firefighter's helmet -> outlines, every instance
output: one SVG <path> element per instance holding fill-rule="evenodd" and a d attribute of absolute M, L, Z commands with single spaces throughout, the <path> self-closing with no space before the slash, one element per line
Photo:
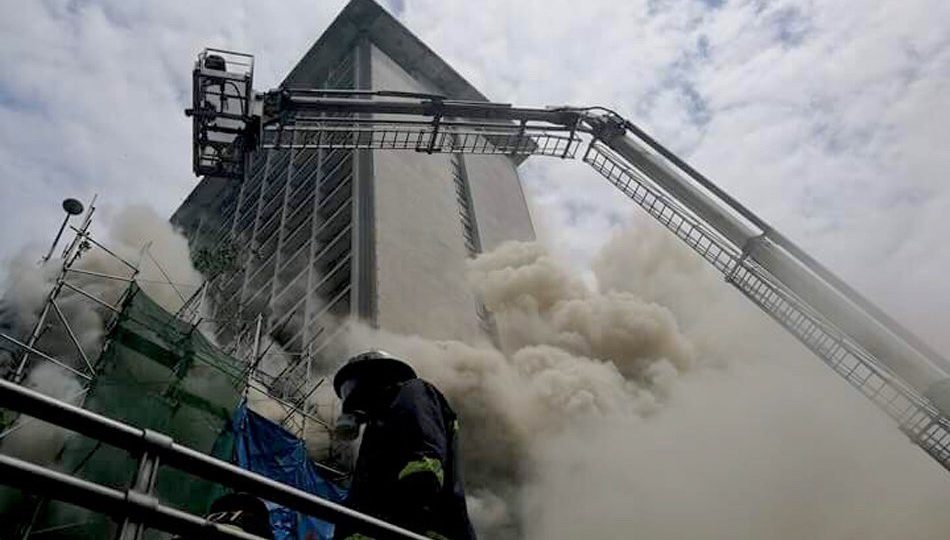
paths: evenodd
<path fill-rule="evenodd" d="M 394 384 L 417 378 L 416 373 L 408 364 L 387 352 L 379 349 L 372 349 L 352 356 L 336 373 L 333 380 L 333 386 L 338 397 L 345 398 L 345 391 L 344 386 L 349 386 L 347 382 L 368 381 L 383 384 Z"/>

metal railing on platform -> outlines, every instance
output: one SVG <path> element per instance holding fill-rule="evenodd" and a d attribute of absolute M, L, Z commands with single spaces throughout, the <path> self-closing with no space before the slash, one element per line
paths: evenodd
<path fill-rule="evenodd" d="M 531 155 L 556 157 L 568 159 L 574 157 L 582 142 L 581 138 L 570 130 L 549 126 L 527 126 L 494 124 L 403 122 L 380 120 L 363 120 L 349 119 L 345 122 L 327 119 L 305 121 L 264 129 L 260 146 L 265 149 L 338 149 L 412 150 L 429 153 L 456 153 L 527 156 Z"/>
<path fill-rule="evenodd" d="M 403 539 L 426 540 L 423 536 L 235 466 L 174 442 L 172 438 L 160 433 L 135 427 L 60 401 L 14 383 L 0 380 L 0 407 L 13 410 L 125 450 L 139 459 L 138 473 L 131 487 L 124 492 L 48 469 L 10 456 L 0 455 L 0 483 L 106 514 L 121 524 L 118 538 L 124 540 L 139 539 L 145 528 L 152 528 L 175 534 L 191 535 L 197 538 L 236 538 L 248 540 L 262 540 L 256 536 L 226 528 L 197 516 L 164 505 L 151 493 L 159 466 L 168 466 L 237 491 L 245 492 L 313 517 L 350 528 L 376 539 Z"/>

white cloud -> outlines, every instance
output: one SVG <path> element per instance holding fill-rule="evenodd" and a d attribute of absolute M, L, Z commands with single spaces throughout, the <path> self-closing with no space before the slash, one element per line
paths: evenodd
<path fill-rule="evenodd" d="M 209 1 L 159 2 L 112 0 L 95 2 L 50 0 L 33 2 L 4 2 L 0 27 L 0 175 L 0 229 L 6 231 L 0 239 L 0 257 L 7 258 L 26 242 L 48 242 L 61 218 L 58 201 L 69 195 L 88 201 L 97 191 L 105 205 L 119 206 L 129 203 L 147 203 L 168 216 L 196 183 L 190 169 L 190 122 L 182 113 L 190 102 L 191 66 L 196 53 L 208 45 L 255 52 L 259 59 L 257 75 L 261 87 L 273 86 L 343 6 L 343 2 L 286 1 L 279 10 L 259 2 L 222 3 Z"/>

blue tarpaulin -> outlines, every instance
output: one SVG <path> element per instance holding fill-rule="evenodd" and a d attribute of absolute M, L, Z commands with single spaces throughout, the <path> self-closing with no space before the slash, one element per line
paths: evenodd
<path fill-rule="evenodd" d="M 235 461 L 241 467 L 272 479 L 334 502 L 342 502 L 346 491 L 323 478 L 309 458 L 304 443 L 281 426 L 248 409 L 245 402 L 237 408 L 233 418 L 234 448 Z M 282 506 L 268 503 L 275 540 L 328 540 L 332 537 L 333 525 L 298 513 Z"/>

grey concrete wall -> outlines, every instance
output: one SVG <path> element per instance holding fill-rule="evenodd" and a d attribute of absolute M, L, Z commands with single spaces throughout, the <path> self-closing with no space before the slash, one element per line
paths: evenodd
<path fill-rule="evenodd" d="M 197 240 L 193 237 L 200 234 L 209 235 L 217 233 L 222 224 L 222 213 L 230 209 L 236 202 L 228 202 L 236 197 L 236 193 L 239 188 L 239 182 L 233 179 L 206 176 L 201 178 L 196 186 L 170 218 L 171 223 L 188 237 L 190 241 Z"/>
<path fill-rule="evenodd" d="M 475 311 L 476 300 L 467 284 L 466 275 L 467 254 L 462 235 L 462 229 L 449 156 L 419 154 L 409 151 L 375 151 L 374 156 L 374 184 L 376 231 L 377 321 L 380 327 L 392 331 L 440 339 L 459 339 L 471 342 L 484 340 Z M 377 48 L 372 48 L 372 86 L 378 89 L 413 91 L 433 91 L 423 82 L 417 81 Z"/>
<path fill-rule="evenodd" d="M 535 234 L 517 170 L 511 160 L 504 156 L 476 155 L 466 154 L 464 159 L 474 211 L 476 216 L 482 251 L 490 251 L 505 241 L 510 240 L 531 241 L 535 239 Z"/>

